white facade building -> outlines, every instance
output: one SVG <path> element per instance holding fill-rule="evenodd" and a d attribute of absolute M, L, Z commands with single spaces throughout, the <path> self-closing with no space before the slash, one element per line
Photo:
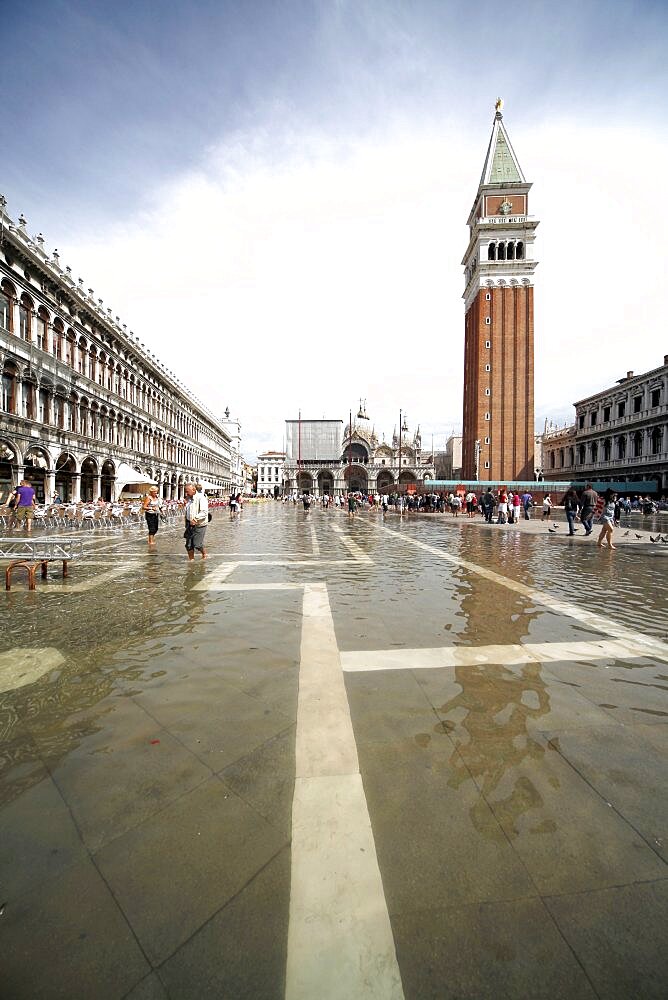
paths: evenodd
<path fill-rule="evenodd" d="M 226 408 L 224 416 L 221 420 L 221 424 L 230 440 L 230 468 L 231 488 L 241 492 L 246 489 L 243 457 L 241 447 L 241 425 L 239 419 L 230 417 L 230 409 Z"/>
<path fill-rule="evenodd" d="M 257 495 L 281 496 L 283 492 L 284 474 L 284 464 L 287 455 L 283 452 L 268 451 L 258 455 L 257 474 Z"/>

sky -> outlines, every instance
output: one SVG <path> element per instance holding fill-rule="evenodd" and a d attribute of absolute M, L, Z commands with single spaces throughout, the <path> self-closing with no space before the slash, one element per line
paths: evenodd
<path fill-rule="evenodd" d="M 492 126 L 495 98 L 504 97 L 504 123 L 531 189 L 530 212 L 538 218 L 535 306 L 535 390 L 537 427 L 573 420 L 573 402 L 612 384 L 629 370 L 639 373 L 659 366 L 668 350 L 665 319 L 668 147 L 668 5 L 662 2 L 487 2 L 439 0 L 115 0 L 27 0 L 22 5 L 0 0 L 3 142 L 0 183 L 12 219 L 24 212 L 31 235 L 40 232 L 66 265 L 216 414 L 228 408 L 241 421 L 243 454 L 250 461 L 263 449 L 282 449 L 286 418 L 346 418 L 362 397 L 379 437 L 391 437 L 401 407 L 412 430 L 419 423 L 424 447 L 440 450 L 462 419 L 464 321 L 462 257 L 468 241 L 466 222 L 477 189 Z"/>

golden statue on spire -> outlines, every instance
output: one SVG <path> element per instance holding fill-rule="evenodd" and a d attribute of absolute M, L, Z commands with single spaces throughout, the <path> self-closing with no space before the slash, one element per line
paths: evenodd
<path fill-rule="evenodd" d="M 503 100 L 500 96 L 496 101 L 495 106 L 495 111 L 500 114 L 503 109 L 504 104 Z"/>

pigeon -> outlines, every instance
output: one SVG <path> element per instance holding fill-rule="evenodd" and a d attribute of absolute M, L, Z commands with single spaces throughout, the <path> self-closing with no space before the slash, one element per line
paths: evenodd
<path fill-rule="evenodd" d="M 630 534 L 630 530 L 628 530 L 624 533 L 623 537 L 626 537 Z"/>
<path fill-rule="evenodd" d="M 551 533 L 556 533 L 556 529 L 554 528 L 548 528 L 548 532 Z"/>
<path fill-rule="evenodd" d="M 649 539 L 650 537 L 650 542 L 655 543 L 659 542 L 661 537 L 660 535 L 656 537 L 652 537 L 650 534 Z"/>
<path fill-rule="evenodd" d="M 556 523 L 553 523 L 553 528 L 556 529 L 560 526 Z"/>
<path fill-rule="evenodd" d="M 661 537 L 661 542 L 664 544 L 668 544 L 668 538 L 664 537 Z"/>
<path fill-rule="evenodd" d="M 642 539 L 643 536 L 641 534 L 635 533 L 635 537 L 638 539 Z"/>

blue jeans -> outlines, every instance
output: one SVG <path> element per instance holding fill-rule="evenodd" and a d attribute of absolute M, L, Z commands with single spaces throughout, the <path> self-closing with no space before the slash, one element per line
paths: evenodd
<path fill-rule="evenodd" d="M 568 523 L 569 529 L 569 535 L 573 535 L 575 532 L 574 526 L 576 515 L 576 511 L 566 511 L 566 515 Z"/>
<path fill-rule="evenodd" d="M 593 520 L 594 512 L 593 508 L 585 508 L 581 514 L 581 521 L 585 529 L 586 534 L 591 534 L 593 527 Z"/>

